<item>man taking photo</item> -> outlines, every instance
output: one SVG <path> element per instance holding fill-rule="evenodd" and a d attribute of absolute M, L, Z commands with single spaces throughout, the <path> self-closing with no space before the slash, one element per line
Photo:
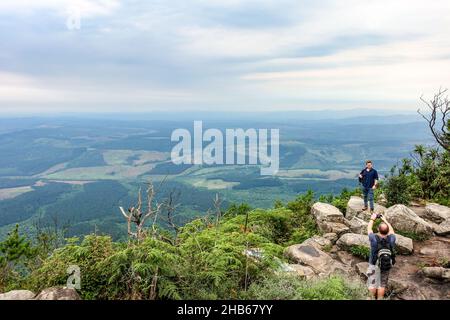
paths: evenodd
<path fill-rule="evenodd" d="M 366 164 L 366 168 L 361 171 L 359 175 L 359 181 L 361 182 L 364 199 L 364 210 L 368 210 L 368 202 L 370 205 L 370 211 L 373 212 L 374 210 L 374 189 L 376 189 L 378 182 L 378 175 L 377 171 L 373 167 L 372 161 L 367 159 Z"/>
<path fill-rule="evenodd" d="M 372 214 L 370 221 L 367 227 L 367 231 L 371 247 L 369 260 L 368 281 L 369 290 L 376 299 L 383 299 L 385 294 L 385 290 L 387 286 L 390 269 L 395 263 L 395 253 L 394 249 L 396 241 L 396 238 L 393 227 L 389 223 L 383 215 Z M 376 219 L 381 219 L 382 221 L 378 227 L 378 233 L 373 233 L 373 224 Z"/>

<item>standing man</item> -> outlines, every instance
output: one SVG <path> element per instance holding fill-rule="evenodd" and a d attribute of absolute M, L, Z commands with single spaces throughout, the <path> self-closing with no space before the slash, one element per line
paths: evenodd
<path fill-rule="evenodd" d="M 372 214 L 370 221 L 367 227 L 367 231 L 370 243 L 370 250 L 368 276 L 368 282 L 369 290 L 376 299 L 383 299 L 384 297 L 389 277 L 390 268 L 395 264 L 395 249 L 396 238 L 394 230 L 390 223 L 382 215 Z M 373 233 L 373 227 L 374 221 L 378 218 L 382 220 L 378 227 L 378 233 Z"/>
<path fill-rule="evenodd" d="M 359 175 L 359 180 L 362 184 L 362 189 L 364 197 L 364 210 L 368 210 L 368 203 L 369 201 L 371 213 L 374 211 L 374 190 L 377 186 L 379 177 L 377 171 L 373 167 L 372 160 L 366 160 L 366 168 L 361 171 Z"/>

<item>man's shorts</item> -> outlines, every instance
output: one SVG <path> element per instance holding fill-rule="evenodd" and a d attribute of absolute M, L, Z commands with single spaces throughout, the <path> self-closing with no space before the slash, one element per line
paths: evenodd
<path fill-rule="evenodd" d="M 386 288 L 388 283 L 389 275 L 389 271 L 381 271 L 378 267 L 373 265 L 369 265 L 369 267 L 367 271 L 368 280 L 367 284 L 370 289 L 381 288 Z"/>

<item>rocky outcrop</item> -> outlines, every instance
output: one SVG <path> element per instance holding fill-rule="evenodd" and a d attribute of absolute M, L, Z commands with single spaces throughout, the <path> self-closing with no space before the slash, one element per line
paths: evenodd
<path fill-rule="evenodd" d="M 319 224 L 318 223 L 319 228 L 322 232 L 333 233 L 337 234 L 339 236 L 345 233 L 350 232 L 350 229 L 345 225 L 347 224 L 336 222 L 323 222 Z"/>
<path fill-rule="evenodd" d="M 388 284 L 387 289 L 390 295 L 400 295 L 409 289 L 409 284 L 404 281 L 399 280 L 394 278 L 395 277 L 390 277 L 388 281 Z"/>
<path fill-rule="evenodd" d="M 367 235 L 364 235 L 352 233 L 348 233 L 341 236 L 336 243 L 336 244 L 341 250 L 345 250 L 350 251 L 352 247 L 361 246 L 363 247 L 370 248 L 370 243 Z"/>
<path fill-rule="evenodd" d="M 352 233 L 347 233 L 342 235 L 336 243 L 338 247 L 344 250 L 351 251 L 351 248 L 357 246 L 362 246 L 370 249 L 370 242 L 367 235 L 356 234 Z M 412 239 L 396 234 L 396 249 L 399 254 L 411 254 L 413 251 L 413 244 Z"/>
<path fill-rule="evenodd" d="M 421 271 L 422 274 L 426 277 L 441 281 L 448 282 L 450 281 L 450 270 L 449 268 L 439 267 L 424 267 Z"/>
<path fill-rule="evenodd" d="M 318 236 L 317 235 L 306 240 L 301 244 L 305 245 L 309 245 L 313 246 L 318 249 L 321 250 L 327 249 L 331 248 L 332 244 L 330 240 L 324 237 Z"/>
<path fill-rule="evenodd" d="M 432 235 L 428 240 L 414 241 L 409 238 L 396 233 L 396 250 L 398 254 L 395 265 L 391 270 L 387 288 L 387 298 L 392 299 L 410 300 L 435 299 L 450 299 L 449 263 L 450 257 L 450 241 L 449 237 L 433 236 L 432 229 L 437 234 L 446 235 L 449 230 L 450 219 L 443 219 L 442 207 L 437 207 L 442 211 L 432 213 L 440 218 L 430 218 L 424 206 L 419 203 L 413 207 L 414 212 L 409 211 L 408 207 L 397 205 L 385 210 L 384 214 L 395 230 L 409 232 L 421 235 Z M 315 236 L 305 241 L 300 245 L 290 246 L 286 252 L 294 263 L 289 265 L 289 270 L 304 278 L 310 278 L 342 271 L 351 278 L 366 282 L 369 263 L 359 256 L 364 250 L 351 250 L 356 246 L 364 247 L 369 251 L 370 245 L 367 233 L 367 225 L 369 217 L 365 217 L 365 212 L 360 212 L 363 206 L 361 197 L 352 197 L 347 208 L 346 217 L 342 217 L 340 211 L 331 205 L 321 204 L 315 204 L 312 212 L 320 230 L 329 230 L 333 224 L 345 225 L 349 230 L 341 233 L 325 233 L 321 236 Z M 434 211 L 436 206 L 431 207 Z"/>
<path fill-rule="evenodd" d="M 342 250 L 338 250 L 335 254 L 336 257 L 338 261 L 349 267 L 355 266 L 353 265 L 359 261 L 356 261 L 354 256 L 351 254 L 347 252 Z"/>
<path fill-rule="evenodd" d="M 14 290 L 1 294 L 0 295 L 0 300 L 29 300 L 34 298 L 35 296 L 36 295 L 32 292 L 27 290 Z"/>
<path fill-rule="evenodd" d="M 358 274 L 364 278 L 367 279 L 367 272 L 369 267 L 369 263 L 367 262 L 360 262 L 355 265 L 355 268 Z"/>
<path fill-rule="evenodd" d="M 400 255 L 407 255 L 412 254 L 414 249 L 413 244 L 413 240 L 410 238 L 397 234 L 396 235 L 396 249 Z"/>
<path fill-rule="evenodd" d="M 336 233 L 338 236 L 342 234 L 351 231 L 344 222 L 344 215 L 340 212 L 338 208 L 326 203 L 317 202 L 312 206 L 311 210 L 311 214 L 313 215 L 319 230 L 323 233 Z"/>
<path fill-rule="evenodd" d="M 327 239 L 333 244 L 335 244 L 338 239 L 338 235 L 335 233 L 325 233 L 324 235 L 323 233 L 323 238 Z"/>
<path fill-rule="evenodd" d="M 439 236 L 446 236 L 450 235 L 450 219 L 448 219 L 439 224 L 433 222 L 429 222 L 429 223 L 433 229 L 434 233 Z"/>
<path fill-rule="evenodd" d="M 416 213 L 407 207 L 403 205 L 398 204 L 388 208 L 385 212 L 385 216 L 395 230 L 403 231 L 404 232 L 413 233 L 420 236 L 424 236 L 428 237 L 433 235 L 433 229 L 431 225 L 423 219 L 419 217 Z"/>
<path fill-rule="evenodd" d="M 367 230 L 368 222 L 365 221 L 361 219 L 356 216 L 351 217 L 353 218 L 346 224 L 349 226 L 350 230 L 352 233 L 361 234 L 367 234 Z"/>
<path fill-rule="evenodd" d="M 425 206 L 424 218 L 428 219 L 437 224 L 439 224 L 445 221 L 446 220 L 450 220 L 450 207 L 445 206 L 434 203 L 430 203 Z"/>
<path fill-rule="evenodd" d="M 370 218 L 371 213 L 370 212 L 366 210 L 365 212 L 364 207 L 364 201 L 361 197 L 355 196 L 351 196 L 350 200 L 349 200 L 347 205 L 345 217 L 347 220 L 351 220 L 353 217 L 357 217 L 366 221 L 368 221 Z M 381 214 L 383 214 L 386 209 L 386 208 L 378 204 L 375 204 L 374 209 L 374 213 Z"/>
<path fill-rule="evenodd" d="M 35 299 L 38 300 L 80 300 L 80 297 L 75 289 L 63 287 L 51 287 L 53 288 L 49 288 L 45 289 L 38 294 Z"/>
<path fill-rule="evenodd" d="M 288 264 L 286 270 L 288 272 L 294 273 L 300 277 L 302 278 L 309 279 L 310 279 L 316 276 L 316 275 L 312 268 L 310 268 L 310 267 L 298 264 Z"/>
<path fill-rule="evenodd" d="M 336 261 L 330 256 L 326 253 L 319 249 L 311 245 L 300 244 L 296 244 L 291 246 L 286 249 L 286 254 L 290 259 L 299 264 L 310 267 L 318 276 L 328 275 L 337 271 L 347 271 L 346 267 L 342 264 Z"/>

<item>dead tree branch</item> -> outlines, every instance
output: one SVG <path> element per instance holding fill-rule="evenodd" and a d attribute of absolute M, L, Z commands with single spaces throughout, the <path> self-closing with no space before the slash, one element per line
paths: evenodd
<path fill-rule="evenodd" d="M 420 98 L 422 102 L 426 105 L 429 111 L 429 115 L 424 114 L 419 108 L 417 111 L 427 122 L 433 136 L 438 144 L 443 148 L 448 151 L 450 151 L 450 143 L 449 138 L 450 132 L 448 132 L 450 109 L 450 102 L 447 95 L 443 95 L 447 92 L 447 89 L 439 89 L 438 93 L 436 93 L 430 101 L 425 100 L 422 95 Z"/>
<path fill-rule="evenodd" d="M 159 214 L 161 210 L 162 204 L 154 203 L 155 194 L 155 190 L 152 182 L 150 181 L 147 185 L 146 195 L 147 199 L 146 211 L 143 210 L 142 201 L 142 195 L 141 188 L 139 188 L 138 195 L 138 202 L 136 206 L 129 208 L 127 213 L 123 208 L 124 207 L 119 207 L 122 214 L 127 221 L 127 227 L 128 235 L 135 238 L 139 241 L 146 237 L 146 233 L 144 227 L 145 223 L 149 218 L 153 218 L 152 227 L 152 233 L 154 237 L 156 234 L 156 225 Z M 132 225 L 134 225 L 136 231 L 132 231 Z"/>

